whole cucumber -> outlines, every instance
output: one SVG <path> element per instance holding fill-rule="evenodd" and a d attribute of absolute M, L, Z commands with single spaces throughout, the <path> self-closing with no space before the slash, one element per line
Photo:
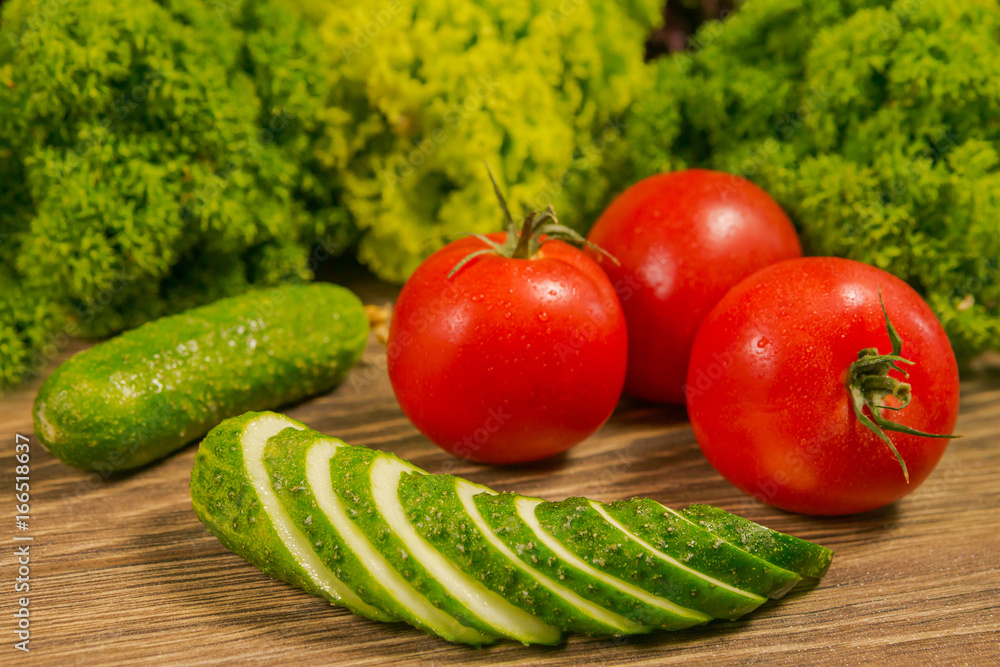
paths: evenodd
<path fill-rule="evenodd" d="M 34 403 L 35 434 L 54 456 L 73 467 L 107 472 L 138 467 L 164 457 L 197 438 L 224 419 L 249 411 L 275 408 L 327 390 L 338 384 L 361 356 L 370 330 L 362 303 L 350 290 L 330 284 L 315 283 L 257 290 L 145 324 L 72 357 L 45 381 Z"/>

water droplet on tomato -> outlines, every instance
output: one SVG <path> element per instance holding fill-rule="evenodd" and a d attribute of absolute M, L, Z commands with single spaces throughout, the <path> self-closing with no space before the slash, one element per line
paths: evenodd
<path fill-rule="evenodd" d="M 548 313 L 543 311 L 538 316 L 540 321 L 544 322 L 548 321 L 549 317 Z"/>
<path fill-rule="evenodd" d="M 767 337 L 760 337 L 757 342 L 757 346 L 759 349 L 763 349 L 771 343 Z"/>

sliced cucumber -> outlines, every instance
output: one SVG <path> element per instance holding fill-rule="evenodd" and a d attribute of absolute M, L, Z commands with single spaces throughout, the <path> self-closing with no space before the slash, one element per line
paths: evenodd
<path fill-rule="evenodd" d="M 546 530 L 537 517 L 537 508 L 547 506 L 544 500 L 521 497 L 514 502 L 518 516 L 532 531 L 538 540 L 555 553 L 561 560 L 587 576 L 591 581 L 596 580 L 612 587 L 664 613 L 676 618 L 678 623 L 693 625 L 711 620 L 711 616 L 697 610 L 677 604 L 668 599 L 652 594 L 644 589 L 622 579 L 597 569 L 573 552 Z"/>
<path fill-rule="evenodd" d="M 414 466 L 389 454 L 378 454 L 370 467 L 371 495 L 376 508 L 412 558 L 423 565 L 431 576 L 493 632 L 525 643 L 556 644 L 563 638 L 560 630 L 509 602 L 466 573 L 439 552 L 410 525 L 398 494 L 399 479 L 403 473 L 418 471 Z"/>
<path fill-rule="evenodd" d="M 687 518 L 736 547 L 759 556 L 780 567 L 809 577 L 820 578 L 827 574 L 834 552 L 817 544 L 775 531 L 723 510 L 708 505 L 691 505 L 680 512 Z"/>
<path fill-rule="evenodd" d="M 288 428 L 306 429 L 301 423 L 273 413 L 247 413 L 241 417 L 228 420 L 211 431 L 202 443 L 196 456 L 191 488 L 194 509 L 201 520 L 227 547 L 271 576 L 285 581 L 369 618 L 385 621 L 394 620 L 390 615 L 365 602 L 326 566 L 312 548 L 310 541 L 295 525 L 285 508 L 274 493 L 263 462 L 264 449 L 269 438 Z"/>
<path fill-rule="evenodd" d="M 748 613 L 765 602 L 766 598 L 740 589 L 696 570 L 645 541 L 608 514 L 600 504 L 581 498 L 571 498 L 564 501 L 539 505 L 534 513 L 544 529 L 591 566 L 660 597 L 707 614 L 715 618 L 733 619 Z M 672 536 L 666 536 L 670 540 L 677 540 Z"/>
<path fill-rule="evenodd" d="M 555 540 L 543 540 L 522 517 L 517 506 L 518 500 L 541 501 L 507 493 L 495 494 L 482 493 L 474 497 L 475 505 L 493 533 L 524 562 L 585 599 L 648 629 L 681 629 L 707 621 L 710 617 L 696 612 L 691 616 L 685 613 L 678 614 L 676 605 L 660 600 L 640 590 L 637 597 L 604 576 L 592 577 L 588 574 L 589 567 L 557 543 L 555 551 L 548 545 Z M 559 553 L 567 553 L 570 561 L 563 559 Z M 580 562 L 585 568 L 578 568 L 573 562 Z"/>
<path fill-rule="evenodd" d="M 587 600 L 523 562 L 492 532 L 472 499 L 480 493 L 493 493 L 490 489 L 452 476 L 404 474 L 400 482 L 399 496 L 411 525 L 444 556 L 496 593 L 547 622 L 564 630 L 597 636 L 631 634 L 647 631 L 644 627 Z"/>
<path fill-rule="evenodd" d="M 620 524 L 655 548 L 695 570 L 749 593 L 763 597 L 778 598 L 797 584 L 801 579 L 796 573 L 785 570 L 754 555 L 731 545 L 718 536 L 708 532 L 682 515 L 652 500 L 639 498 L 607 504 L 602 508 Z"/>
<path fill-rule="evenodd" d="M 370 618 L 404 621 L 447 640 L 481 646 L 503 636 L 528 643 L 556 644 L 564 631 L 616 635 L 692 627 L 714 618 L 735 618 L 763 603 L 766 596 L 779 597 L 804 575 L 825 573 L 831 554 L 828 550 L 757 525 L 714 508 L 694 505 L 680 514 L 648 499 L 605 504 L 578 498 L 556 503 L 497 492 L 451 476 L 431 476 L 390 454 L 346 445 L 280 415 L 251 413 L 224 422 L 208 435 L 197 454 L 191 485 L 194 507 L 200 518 L 225 545 L 270 574 Z"/>
<path fill-rule="evenodd" d="M 450 641 L 478 645 L 493 642 L 495 638 L 466 627 L 432 604 L 393 569 L 361 531 L 348 517 L 348 509 L 333 490 L 330 463 L 339 448 L 348 446 L 338 440 L 321 436 L 311 431 L 305 432 L 288 429 L 270 439 L 265 450 L 265 462 L 276 495 L 285 506 L 296 527 L 306 535 L 325 565 L 367 602 L 412 625 Z"/>
<path fill-rule="evenodd" d="M 466 627 L 472 628 L 485 635 L 493 635 L 489 627 L 450 594 L 447 588 L 433 576 L 421 562 L 412 555 L 380 513 L 372 494 L 371 466 L 378 457 L 387 455 L 360 447 L 343 447 L 338 449 L 330 464 L 332 488 L 347 510 L 348 517 L 382 556 L 390 568 L 396 571 L 411 586 L 434 605 Z M 409 471 L 420 472 L 416 467 L 410 466 Z"/>

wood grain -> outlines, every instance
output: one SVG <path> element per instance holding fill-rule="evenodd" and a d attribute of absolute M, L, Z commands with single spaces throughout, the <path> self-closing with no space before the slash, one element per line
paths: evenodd
<path fill-rule="evenodd" d="M 495 468 L 460 462 L 453 472 L 493 487 L 554 499 L 580 494 L 607 501 L 643 494 L 675 507 L 697 502 L 714 504 L 774 528 L 823 543 L 838 553 L 828 576 L 813 590 L 798 590 L 737 622 L 722 622 L 689 631 L 620 640 L 573 637 L 559 648 L 526 647 L 509 642 L 481 650 L 449 645 L 403 625 L 369 622 L 267 577 L 225 549 L 201 526 L 191 509 L 187 486 L 195 445 L 157 465 L 107 478 L 70 469 L 50 457 L 32 436 L 31 654 L 13 651 L 13 498 L 6 499 L 2 522 L 2 666 L 29 661 L 47 665 L 358 664 L 738 664 L 997 664 L 1000 589 L 1000 372 L 987 368 L 964 376 L 958 431 L 965 436 L 951 444 L 936 473 L 915 493 L 891 508 L 853 517 L 822 519 L 788 514 L 748 499 L 719 477 L 701 456 L 683 410 L 625 400 L 602 431 L 564 456 L 530 466 Z M 395 452 L 433 473 L 450 458 L 415 431 L 396 405 L 384 368 L 384 351 L 372 340 L 362 362 L 337 391 L 286 410 L 290 415 L 349 442 Z M 14 433 L 31 434 L 30 406 L 40 381 L 0 400 L 0 436 L 12 486 Z M 349 278 L 367 303 L 391 299 L 392 289 L 364 279 Z M 58 361 L 85 347 L 74 342 Z"/>

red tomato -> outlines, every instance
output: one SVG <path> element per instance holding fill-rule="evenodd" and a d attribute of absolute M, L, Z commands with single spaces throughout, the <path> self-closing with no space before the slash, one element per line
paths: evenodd
<path fill-rule="evenodd" d="M 624 381 L 627 351 L 625 320 L 615 291 L 600 267 L 582 251 L 562 241 L 548 241 L 529 259 L 515 259 L 490 253 L 477 256 L 448 278 L 455 266 L 471 253 L 489 248 L 481 239 L 471 237 L 451 243 L 427 259 L 406 283 L 393 310 L 387 349 L 389 378 L 403 411 L 416 427 L 436 444 L 458 456 L 480 462 L 507 463 L 530 461 L 562 452 L 585 439 L 607 420 L 619 399 Z M 502 244 L 505 235 L 496 233 L 488 237 Z"/>
<path fill-rule="evenodd" d="M 732 289 L 706 318 L 695 339 L 687 381 L 688 412 L 696 438 L 706 457 L 721 475 L 746 493 L 782 509 L 811 514 L 836 515 L 860 512 L 890 504 L 917 488 L 933 470 L 945 450 L 947 440 L 884 430 L 905 463 L 910 481 L 889 446 L 857 418 L 848 384 L 850 371 L 861 350 L 876 348 L 879 355 L 893 350 L 879 298 L 880 288 L 887 315 L 901 338 L 901 355 L 914 364 L 898 363 L 907 373 L 913 400 L 899 411 L 879 410 L 883 419 L 927 433 L 950 434 L 956 422 L 959 397 L 957 364 L 946 334 L 927 304 L 906 283 L 879 269 L 850 260 L 833 258 L 807 258 L 787 261 L 761 270 Z M 899 407 L 906 390 L 898 386 L 904 375 L 883 365 L 871 370 L 865 381 L 871 387 L 888 382 L 897 386 L 897 396 L 873 396 L 873 403 Z M 873 416 L 870 405 L 860 409 L 867 420 Z"/>
<path fill-rule="evenodd" d="M 603 257 L 598 259 L 617 290 L 625 312 L 629 338 L 629 356 L 625 392 L 651 401 L 681 403 L 691 345 L 700 322 L 732 286 L 762 267 L 803 254 L 794 227 L 778 204 L 763 190 L 739 176 L 704 170 L 690 170 L 652 176 L 630 187 L 605 210 L 587 238 L 617 259 L 620 266 Z"/>

